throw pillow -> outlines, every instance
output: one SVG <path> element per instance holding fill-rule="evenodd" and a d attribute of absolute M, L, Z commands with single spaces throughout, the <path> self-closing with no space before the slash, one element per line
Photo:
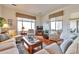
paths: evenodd
<path fill-rule="evenodd" d="M 50 45 L 49 45 L 46 47 L 44 48 L 51 54 L 62 54 L 62 51 L 59 46 L 55 43 L 54 43 Z"/>
<path fill-rule="evenodd" d="M 10 38 L 8 34 L 0 34 L 0 42 L 7 40 Z"/>
<path fill-rule="evenodd" d="M 66 51 L 73 41 L 72 39 L 68 39 L 64 41 L 60 46 L 61 49 L 64 54 Z"/>

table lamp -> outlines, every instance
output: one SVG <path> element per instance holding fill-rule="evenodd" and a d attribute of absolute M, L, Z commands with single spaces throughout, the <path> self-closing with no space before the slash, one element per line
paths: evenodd
<path fill-rule="evenodd" d="M 9 30 L 9 35 L 12 37 L 16 36 L 16 31 L 14 30 Z"/>
<path fill-rule="evenodd" d="M 4 26 L 2 27 L 5 33 L 6 32 L 9 30 L 9 25 L 7 23 L 2 25 Z"/>

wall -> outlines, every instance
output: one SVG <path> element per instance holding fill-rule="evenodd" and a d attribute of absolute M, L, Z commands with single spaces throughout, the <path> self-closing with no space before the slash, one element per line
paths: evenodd
<path fill-rule="evenodd" d="M 25 14 L 32 15 L 32 14 L 19 10 L 17 10 L 11 7 L 3 6 L 5 5 L 0 5 L 0 16 L 4 17 L 6 20 L 11 19 L 13 24 L 11 27 L 13 28 L 11 29 L 16 29 L 16 18 L 17 20 L 16 16 L 16 12 Z"/>
<path fill-rule="evenodd" d="M 2 6 L 0 6 L 0 18 L 1 16 Z"/>
<path fill-rule="evenodd" d="M 16 27 L 16 14 L 15 10 L 14 10 L 10 8 L 4 7 L 3 5 L 2 10 L 2 18 L 3 16 L 6 20 L 11 19 L 12 20 L 12 24 L 14 24 L 10 27 L 13 29 L 17 28 Z"/>
<path fill-rule="evenodd" d="M 63 23 L 63 30 L 64 32 L 68 32 L 69 30 L 69 19 L 71 16 L 71 15 L 76 13 L 79 12 L 79 5 L 69 5 L 69 6 L 59 9 L 49 13 L 50 14 L 48 14 L 44 16 L 43 15 L 42 21 L 43 19 L 43 23 L 51 20 L 49 20 L 49 15 L 58 11 L 63 10 L 64 10 Z M 75 15 L 74 14 L 75 17 L 79 14 Z M 49 24 L 50 26 L 50 23 Z M 72 17 L 73 17 L 73 16 L 72 16 Z"/>
<path fill-rule="evenodd" d="M 69 19 L 73 13 L 74 14 L 74 13 L 79 12 L 79 8 L 78 9 L 79 5 L 70 5 L 64 8 L 61 8 L 61 9 L 55 10 L 55 11 L 51 12 L 49 14 L 46 14 L 47 15 L 41 16 L 41 15 L 37 16 L 37 20 L 36 20 L 36 26 L 42 26 L 43 25 L 43 23 L 48 23 L 49 24 L 49 28 L 50 28 L 50 23 L 49 22 L 50 20 L 49 20 L 49 14 L 51 14 L 61 10 L 64 10 L 64 16 L 63 16 L 63 31 L 65 31 L 65 32 L 69 30 Z M 13 20 L 13 26 L 12 27 L 13 29 L 16 29 L 16 20 L 17 18 L 16 18 L 16 12 L 24 13 L 24 14 L 30 14 L 31 16 L 32 14 L 26 12 L 26 13 L 24 11 L 16 10 L 12 8 L 6 7 L 5 6 L 2 6 L 0 5 L 0 16 L 4 17 L 5 19 L 12 19 Z M 49 29 L 49 30 L 51 30 Z"/>

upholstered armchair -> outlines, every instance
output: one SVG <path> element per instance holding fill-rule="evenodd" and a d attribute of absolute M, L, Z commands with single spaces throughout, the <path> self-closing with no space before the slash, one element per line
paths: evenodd
<path fill-rule="evenodd" d="M 27 36 L 34 36 L 35 35 L 35 31 L 33 29 L 29 29 L 27 33 Z"/>

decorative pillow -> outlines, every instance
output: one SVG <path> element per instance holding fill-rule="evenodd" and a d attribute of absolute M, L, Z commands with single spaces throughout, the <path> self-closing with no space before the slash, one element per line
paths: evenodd
<path fill-rule="evenodd" d="M 62 51 L 59 46 L 55 43 L 54 43 L 50 45 L 49 45 L 46 47 L 44 48 L 51 54 L 62 54 Z"/>
<path fill-rule="evenodd" d="M 10 43 L 11 42 L 15 44 L 16 42 L 15 38 L 13 38 L 0 42 L 0 44 Z"/>
<path fill-rule="evenodd" d="M 79 37 L 78 37 L 73 41 L 75 42 L 79 42 Z"/>
<path fill-rule="evenodd" d="M 65 53 L 68 54 L 75 54 L 79 53 L 78 51 L 78 47 L 79 45 L 76 41 L 75 43 L 73 42 L 70 46 Z"/>
<path fill-rule="evenodd" d="M 60 46 L 61 49 L 63 53 L 65 53 L 67 49 L 71 44 L 73 41 L 72 39 L 68 39 L 64 41 Z"/>
<path fill-rule="evenodd" d="M 75 40 L 78 36 L 75 35 L 72 39 Z"/>
<path fill-rule="evenodd" d="M 0 34 L 0 42 L 7 40 L 10 38 L 8 34 Z"/>
<path fill-rule="evenodd" d="M 0 51 L 2 51 L 15 47 L 15 46 L 13 42 L 9 42 L 7 43 L 0 43 Z"/>
<path fill-rule="evenodd" d="M 66 40 L 69 39 L 73 39 L 74 40 L 77 36 L 76 35 L 69 32 L 62 32 L 60 36 L 60 39 Z"/>
<path fill-rule="evenodd" d="M 44 49 L 41 50 L 33 54 L 49 54 L 49 52 L 48 52 Z"/>

